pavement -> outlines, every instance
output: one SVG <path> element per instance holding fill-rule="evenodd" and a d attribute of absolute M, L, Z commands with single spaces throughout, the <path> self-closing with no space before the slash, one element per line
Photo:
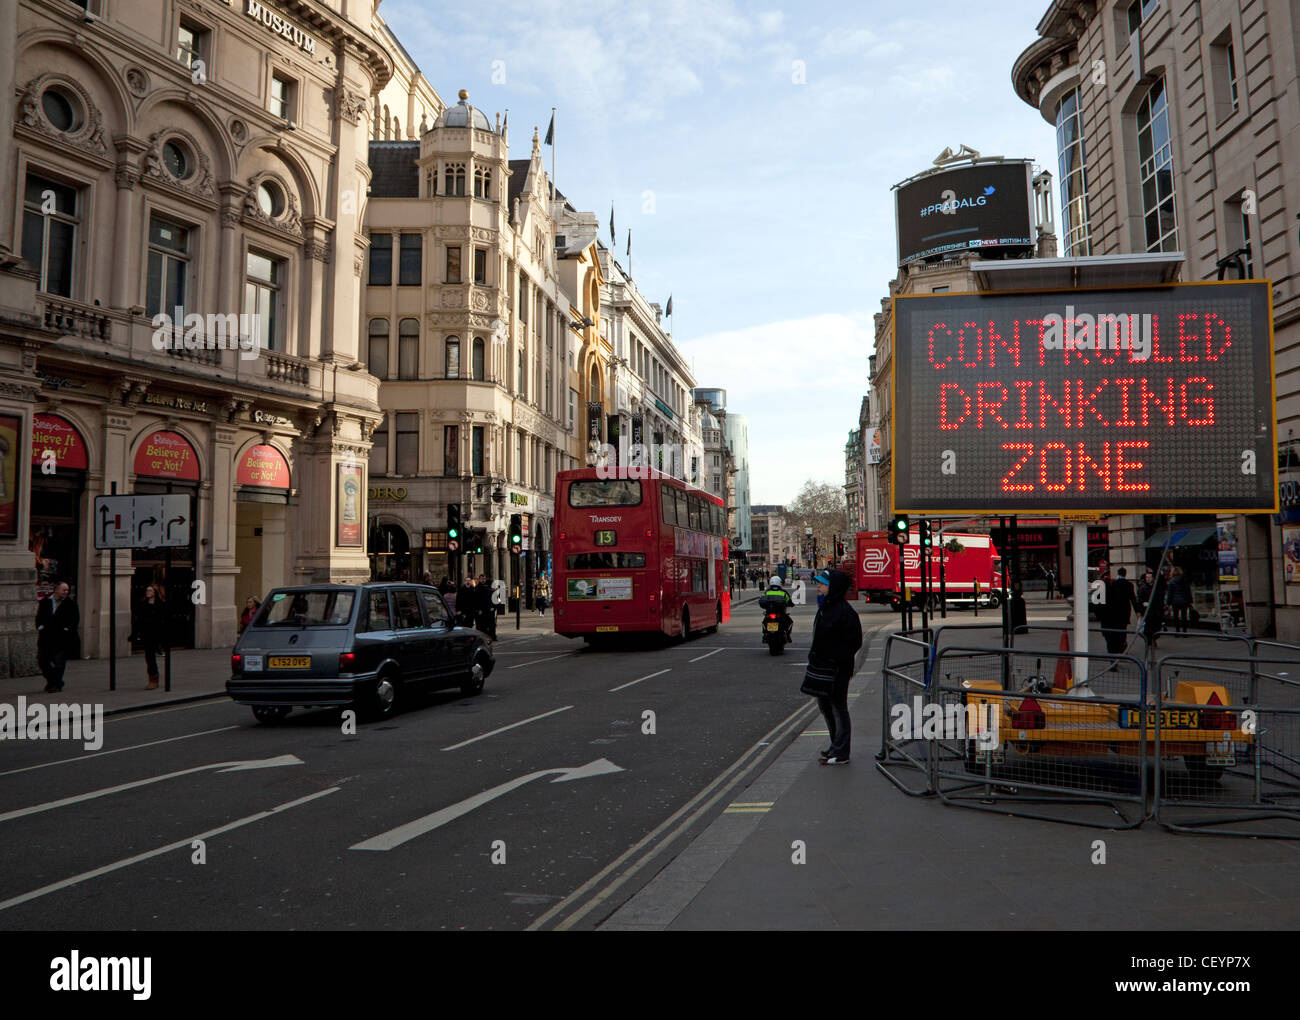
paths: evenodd
<path fill-rule="evenodd" d="M 899 790 L 875 768 L 874 754 L 881 746 L 881 652 L 897 618 L 864 613 L 864 649 L 849 693 L 854 755 L 848 766 L 821 766 L 816 756 L 830 741 L 819 713 L 792 743 L 655 877 L 600 925 L 600 930 L 1098 930 L 1265 930 L 1293 928 L 1300 913 L 1300 854 L 1291 840 L 1215 839 L 1171 833 L 1151 821 L 1136 830 L 1119 831 L 1048 822 L 945 805 L 934 797 L 910 797 Z M 1070 603 L 1030 596 L 1029 624 L 1066 623 Z M 945 622 L 977 622 L 966 612 Z M 981 614 L 980 623 L 997 621 L 997 613 Z"/>

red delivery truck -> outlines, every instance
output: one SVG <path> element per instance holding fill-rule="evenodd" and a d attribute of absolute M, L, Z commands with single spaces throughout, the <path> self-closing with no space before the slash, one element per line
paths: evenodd
<path fill-rule="evenodd" d="M 941 555 L 948 605 L 972 604 L 978 591 L 979 606 L 995 607 L 1000 604 L 1002 581 L 1001 558 L 989 535 L 944 532 L 944 543 L 955 541 L 961 546 L 960 551 L 942 550 L 937 546 L 930 547 L 930 584 L 932 591 L 932 604 L 937 605 L 939 596 Z M 900 583 L 898 560 L 899 547 L 890 543 L 888 533 L 881 531 L 857 532 L 855 573 L 858 589 L 868 601 L 897 606 Z M 918 528 L 912 527 L 908 546 L 902 547 L 905 582 L 913 599 L 919 599 L 921 580 L 921 551 Z"/>

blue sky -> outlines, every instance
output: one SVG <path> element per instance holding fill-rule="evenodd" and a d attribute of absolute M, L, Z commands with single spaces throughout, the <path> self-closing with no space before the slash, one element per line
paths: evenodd
<path fill-rule="evenodd" d="M 633 278 L 649 300 L 674 299 L 673 338 L 694 365 L 699 386 L 727 388 L 729 407 L 749 418 L 751 501 L 785 503 L 808 477 L 843 484 L 843 447 L 866 389 L 867 357 L 874 343 L 873 318 L 897 269 L 891 186 L 929 166 L 940 151 L 964 143 L 985 154 L 1033 159 L 1057 179 L 1054 131 L 1010 87 L 1011 64 L 1031 41 L 1048 0 L 997 0 L 979 5 L 941 0 L 915 6 L 893 3 L 742 3 L 731 0 L 507 0 L 452 7 L 413 0 L 385 0 L 380 12 L 447 103 L 466 87 L 473 103 L 490 114 L 509 109 L 512 158 L 527 158 L 535 124 L 543 133 L 556 106 L 556 184 L 580 208 L 597 212 L 607 244 L 610 203 L 614 205 L 620 263 L 631 229 Z"/>

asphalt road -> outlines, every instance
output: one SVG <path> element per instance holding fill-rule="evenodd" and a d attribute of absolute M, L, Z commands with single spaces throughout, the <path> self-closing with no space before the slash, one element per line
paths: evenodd
<path fill-rule="evenodd" d="M 382 723 L 363 723 L 345 735 L 334 712 L 295 712 L 279 727 L 258 726 L 247 709 L 222 700 L 109 718 L 100 752 L 65 742 L 0 741 L 0 929 L 36 930 L 592 928 L 653 877 L 806 722 L 813 704 L 797 690 L 814 606 L 796 607 L 795 643 L 773 658 L 759 640 L 757 607 L 749 605 L 715 634 L 600 651 L 554 635 L 504 640 L 497 646 L 497 666 L 480 697 L 440 693 Z"/>

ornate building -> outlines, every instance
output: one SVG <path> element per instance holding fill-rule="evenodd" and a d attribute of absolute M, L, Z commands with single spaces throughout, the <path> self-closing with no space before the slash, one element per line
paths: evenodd
<path fill-rule="evenodd" d="M 191 496 L 187 541 L 166 558 L 158 548 L 119 553 L 116 632 L 124 639 L 131 603 L 147 583 L 165 584 L 175 618 L 174 645 L 228 646 L 244 599 L 278 583 L 365 578 L 365 461 L 378 412 L 378 383 L 358 361 L 358 292 L 368 244 L 360 228 L 368 179 L 366 151 L 372 97 L 392 77 L 393 61 L 371 32 L 372 3 L 349 3 L 347 17 L 330 4 L 255 2 L 178 5 L 161 1 L 24 0 L 0 6 L 0 107 L 0 351 L 0 438 L 18 475 L 0 503 L 0 597 L 22 600 L 62 579 L 73 585 L 81 606 L 84 654 L 101 654 L 108 644 L 108 553 L 95 551 L 95 495 L 171 492 Z M 0 670 L 29 671 L 28 638 L 13 630 Z"/>
<path fill-rule="evenodd" d="M 528 586 L 537 570 L 549 570 L 556 471 L 575 465 L 572 443 L 576 415 L 569 368 L 575 304 L 560 287 L 569 257 L 554 220 L 536 130 L 530 159 L 508 159 L 508 128 L 471 105 L 464 90 L 417 141 L 373 141 L 369 150 L 374 179 L 366 223 L 371 245 L 364 302 L 369 370 L 384 381 L 380 400 L 387 414 L 371 448 L 373 568 L 379 577 L 459 576 L 464 569 Z M 466 559 L 467 544 L 454 553 L 447 547 L 446 507 L 458 503 L 467 533 L 482 533 L 483 552 Z M 528 552 L 517 564 L 505 546 L 510 514 L 520 513 Z"/>

